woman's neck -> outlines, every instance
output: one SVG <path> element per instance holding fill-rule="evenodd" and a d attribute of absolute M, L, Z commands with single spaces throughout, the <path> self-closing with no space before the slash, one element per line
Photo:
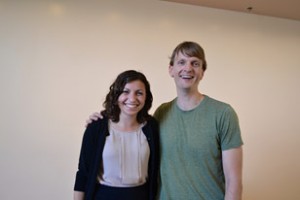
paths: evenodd
<path fill-rule="evenodd" d="M 134 118 L 124 118 L 120 117 L 120 120 L 117 122 L 112 122 L 112 121 L 110 122 L 113 128 L 114 128 L 121 131 L 132 131 L 137 129 L 140 125 L 136 119 L 137 118 L 132 119 Z"/>

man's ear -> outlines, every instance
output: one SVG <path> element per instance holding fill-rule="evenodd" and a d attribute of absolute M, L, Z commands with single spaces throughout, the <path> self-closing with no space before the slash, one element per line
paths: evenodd
<path fill-rule="evenodd" d="M 204 76 L 205 71 L 202 70 L 202 72 L 200 80 L 202 80 Z"/>
<path fill-rule="evenodd" d="M 172 77 L 174 77 L 173 72 L 173 66 L 171 65 L 169 65 L 169 75 Z"/>

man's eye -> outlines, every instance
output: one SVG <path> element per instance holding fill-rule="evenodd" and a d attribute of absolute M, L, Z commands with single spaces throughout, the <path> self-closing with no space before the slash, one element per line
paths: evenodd
<path fill-rule="evenodd" d="M 185 61 L 181 60 L 179 61 L 178 62 L 179 65 L 184 65 L 185 63 Z"/>
<path fill-rule="evenodd" d="M 200 65 L 200 63 L 198 62 L 194 62 L 193 65 L 195 67 L 199 67 Z"/>

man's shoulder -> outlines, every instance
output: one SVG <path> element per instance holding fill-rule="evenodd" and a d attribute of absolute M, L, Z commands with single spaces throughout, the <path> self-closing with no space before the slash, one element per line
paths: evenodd
<path fill-rule="evenodd" d="M 204 106 L 207 111 L 212 114 L 217 114 L 223 116 L 236 116 L 236 114 L 235 110 L 230 104 L 223 101 L 217 100 L 213 98 L 209 97 L 207 97 L 206 101 Z"/>
<path fill-rule="evenodd" d="M 161 118 L 167 114 L 169 110 L 173 107 L 175 100 L 174 98 L 173 100 L 172 100 L 168 102 L 163 103 L 158 107 L 154 113 L 154 115 L 152 115 L 156 118 L 154 119 L 157 119 L 159 122 Z"/>
<path fill-rule="evenodd" d="M 216 99 L 209 96 L 205 95 L 205 104 L 218 108 L 225 108 L 230 107 L 230 104 L 227 103 L 223 101 L 219 100 Z"/>
<path fill-rule="evenodd" d="M 164 109 L 172 107 L 174 105 L 175 99 L 172 100 L 167 102 L 162 103 L 157 109 L 158 110 L 164 110 Z"/>

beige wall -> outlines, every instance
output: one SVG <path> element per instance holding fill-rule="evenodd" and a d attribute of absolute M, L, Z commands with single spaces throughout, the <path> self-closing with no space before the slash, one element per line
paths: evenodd
<path fill-rule="evenodd" d="M 245 144 L 244 149 L 244 200 L 265 200 L 300 199 L 299 187 L 300 183 L 300 162 L 299 157 L 300 129 L 299 125 L 300 101 L 299 87 L 300 83 L 300 21 L 295 21 L 240 13 L 151 0 L 134 0 L 42 1 L 36 0 L 19 1 L 15 0 L 5 1 L 0 0 L 0 86 L 1 90 L 0 119 L 0 165 L 0 199 L 6 200 L 29 199 L 71 199 L 74 179 L 85 121 L 90 113 L 101 109 L 101 104 L 110 84 L 117 74 L 125 69 L 137 69 L 145 73 L 151 82 L 155 99 L 152 111 L 162 102 L 172 99 L 175 95 L 173 81 L 167 74 L 168 58 L 173 49 L 180 41 L 189 40 L 198 42 L 205 48 L 208 61 L 208 69 L 200 87 L 201 91 L 210 96 L 229 103 L 235 108 L 239 116 Z"/>

